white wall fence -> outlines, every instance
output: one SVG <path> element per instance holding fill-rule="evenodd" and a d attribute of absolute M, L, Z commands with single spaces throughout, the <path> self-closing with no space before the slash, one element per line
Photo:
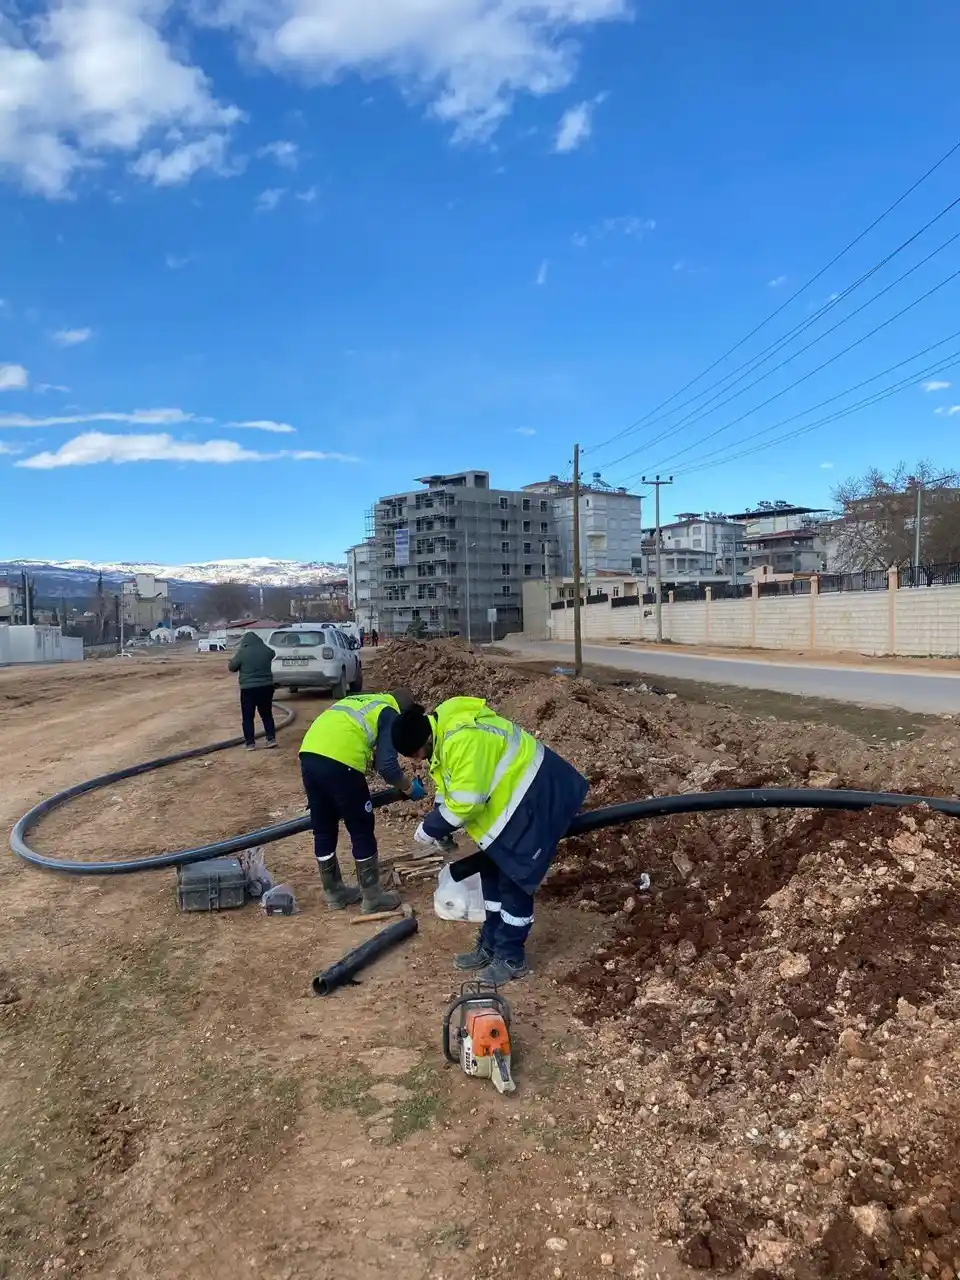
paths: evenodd
<path fill-rule="evenodd" d="M 752 596 L 740 599 L 712 600 L 709 587 L 706 600 L 684 602 L 663 601 L 663 639 L 684 645 L 858 653 L 863 655 L 960 656 L 960 586 L 898 587 L 896 571 L 891 572 L 889 590 L 822 593 L 813 579 L 809 595 L 760 596 L 755 586 Z M 627 596 L 581 606 L 583 640 L 656 640 L 655 607 Z M 551 638 L 572 641 L 574 609 L 552 607 L 546 615 Z M 532 618 L 529 635 L 544 634 Z"/>

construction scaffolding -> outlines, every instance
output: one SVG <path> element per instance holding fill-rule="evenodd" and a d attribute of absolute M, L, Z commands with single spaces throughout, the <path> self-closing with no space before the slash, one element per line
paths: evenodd
<path fill-rule="evenodd" d="M 372 539 L 371 600 L 385 638 L 420 631 L 433 636 L 458 635 L 475 640 L 501 637 L 522 627 L 522 592 L 524 579 L 545 577 L 552 572 L 557 553 L 551 502 L 521 492 L 489 489 L 487 473 L 468 472 L 424 479 L 425 488 L 381 498 L 367 515 L 367 536 Z M 496 619 L 491 624 L 490 613 L 496 609 Z"/>

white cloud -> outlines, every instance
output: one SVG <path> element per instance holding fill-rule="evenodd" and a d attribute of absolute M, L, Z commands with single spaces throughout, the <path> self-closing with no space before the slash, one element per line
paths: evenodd
<path fill-rule="evenodd" d="M 11 456 L 19 454 L 22 450 L 16 447 L 12 446 L 0 441 L 0 455 Z"/>
<path fill-rule="evenodd" d="M 459 140 L 487 137 L 508 114 L 518 94 L 545 95 L 569 87 L 576 75 L 578 50 L 574 37 L 598 23 L 629 18 L 629 0 L 377 0 L 376 6 L 344 0 L 206 0 L 206 20 L 236 30 L 254 57 L 277 72 L 302 71 L 321 83 L 332 83 L 348 75 L 395 79 L 410 97 L 428 100 L 432 116 L 451 125 Z"/>
<path fill-rule="evenodd" d="M 181 143 L 164 152 L 161 148 L 154 148 L 141 155 L 130 167 L 134 173 L 160 187 L 182 185 L 188 182 L 201 170 L 208 169 L 221 176 L 229 176 L 238 171 L 227 163 L 228 136 L 222 133 L 211 133 L 187 143 Z"/>
<path fill-rule="evenodd" d="M 58 345 L 66 347 L 82 344 L 90 340 L 94 331 L 90 328 L 78 328 L 76 329 L 62 329 L 53 333 L 52 338 Z"/>
<path fill-rule="evenodd" d="M 34 389 L 38 394 L 56 393 L 69 393 L 72 389 L 65 385 L 42 383 L 37 383 Z"/>
<path fill-rule="evenodd" d="M 536 430 L 531 428 L 517 428 L 515 433 L 524 436 L 530 437 L 536 435 Z"/>
<path fill-rule="evenodd" d="M 590 242 L 612 235 L 621 235 L 640 240 L 656 229 L 657 223 L 652 217 L 644 219 L 634 215 L 607 217 L 593 226 L 586 232 L 578 231 L 571 236 L 571 243 L 578 248 L 585 248 Z M 685 264 L 674 267 L 675 271 Z"/>
<path fill-rule="evenodd" d="M 931 393 L 951 388 L 951 384 L 949 381 L 939 380 L 930 380 L 922 383 L 921 387 L 924 392 Z"/>
<path fill-rule="evenodd" d="M 787 280 L 787 275 L 781 275 L 768 281 L 768 287 L 774 289 L 781 287 Z"/>
<path fill-rule="evenodd" d="M 168 253 L 165 258 L 165 263 L 168 269 L 175 270 L 183 269 L 193 261 L 193 255 L 179 255 L 172 253 Z"/>
<path fill-rule="evenodd" d="M 170 425 L 190 422 L 205 423 L 212 420 L 197 417 L 178 408 L 158 408 L 154 409 L 137 409 L 129 413 L 115 412 L 104 412 L 58 416 L 38 417 L 22 414 L 0 414 L 0 428 L 43 428 L 84 424 L 95 422 L 112 422 L 133 425 Z"/>
<path fill-rule="evenodd" d="M 934 410 L 935 414 L 951 417 L 960 414 L 960 405 L 953 405 L 951 406 L 941 406 Z"/>
<path fill-rule="evenodd" d="M 111 463 L 160 462 L 226 464 L 283 460 L 357 461 L 346 455 L 307 450 L 264 453 L 246 449 L 233 440 L 215 440 L 203 442 L 179 441 L 167 434 L 133 435 L 110 435 L 99 432 L 88 432 L 64 443 L 59 449 L 35 454 L 15 464 L 23 468 L 43 470 Z"/>
<path fill-rule="evenodd" d="M 227 422 L 226 427 L 234 428 L 258 430 L 270 433 L 285 434 L 293 433 L 295 429 L 289 424 L 270 420 L 249 420 L 250 421 Z"/>
<path fill-rule="evenodd" d="M 46 0 L 45 6 L 5 6 L 6 19 L 0 18 L 0 167 L 27 189 L 51 198 L 66 196 L 76 175 L 114 156 L 135 157 L 133 171 L 160 184 L 181 181 L 201 168 L 221 164 L 228 131 L 241 118 L 238 109 L 216 101 L 204 71 L 190 64 L 167 40 L 161 28 L 170 15 L 171 0 Z M 156 144 L 162 139 L 173 150 L 161 151 Z M 145 144 L 155 148 L 142 154 Z"/>
<path fill-rule="evenodd" d="M 296 193 L 295 198 L 299 201 L 309 204 L 315 202 L 318 196 L 318 189 L 315 185 L 303 191 Z"/>
<path fill-rule="evenodd" d="M 20 364 L 0 363 L 0 391 L 9 390 L 21 390 L 27 388 L 29 381 L 28 370 Z"/>
<path fill-rule="evenodd" d="M 540 264 L 536 277 L 535 283 L 539 286 L 545 285 L 548 279 L 549 267 L 549 260 L 543 259 Z"/>
<path fill-rule="evenodd" d="M 820 469 L 825 470 L 831 470 L 835 467 L 833 462 L 823 462 L 820 464 Z"/>
<path fill-rule="evenodd" d="M 568 153 L 575 150 L 590 137 L 592 130 L 592 120 L 595 103 L 584 101 L 567 110 L 563 115 L 559 123 L 553 149 L 558 153 Z"/>
<path fill-rule="evenodd" d="M 259 213 L 267 213 L 272 212 L 276 209 L 286 193 L 286 188 L 273 188 L 262 191 L 258 197 L 255 210 Z"/>
<path fill-rule="evenodd" d="M 260 158 L 273 160 L 278 166 L 292 170 L 297 168 L 299 163 L 299 148 L 297 144 L 291 141 L 279 140 L 268 144 L 258 150 L 257 155 Z"/>

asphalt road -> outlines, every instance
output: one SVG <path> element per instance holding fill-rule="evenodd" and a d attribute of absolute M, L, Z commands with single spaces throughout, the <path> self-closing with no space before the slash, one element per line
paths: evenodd
<path fill-rule="evenodd" d="M 610 667 L 631 673 L 766 690 L 798 696 L 828 699 L 859 705 L 898 708 L 920 714 L 960 713 L 960 661 L 957 675 L 924 674 L 864 668 L 761 661 L 666 652 L 659 650 L 636 650 L 617 645 L 583 645 L 583 662 Z M 509 638 L 501 646 L 537 659 L 552 659 L 567 666 L 573 659 L 573 645 L 559 642 L 528 642 Z"/>

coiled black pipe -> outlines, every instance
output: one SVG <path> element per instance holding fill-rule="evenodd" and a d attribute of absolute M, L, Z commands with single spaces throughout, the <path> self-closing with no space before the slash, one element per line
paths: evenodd
<path fill-rule="evenodd" d="M 607 827 L 645 819 L 672 815 L 730 810 L 786 808 L 802 809 L 863 810 L 873 807 L 905 807 L 921 805 L 954 817 L 960 817 L 960 800 L 896 793 L 838 789 L 800 788 L 757 788 L 722 790 L 651 798 L 581 812 L 574 817 L 566 833 L 565 839 Z M 456 883 L 478 871 L 484 855 L 475 853 L 450 864 L 451 876 Z"/>
<path fill-rule="evenodd" d="M 418 931 L 418 920 L 411 916 L 400 919 L 380 930 L 373 936 L 349 952 L 334 964 L 313 978 L 312 988 L 316 996 L 326 996 L 353 979 L 354 975 L 386 950 Z"/>

